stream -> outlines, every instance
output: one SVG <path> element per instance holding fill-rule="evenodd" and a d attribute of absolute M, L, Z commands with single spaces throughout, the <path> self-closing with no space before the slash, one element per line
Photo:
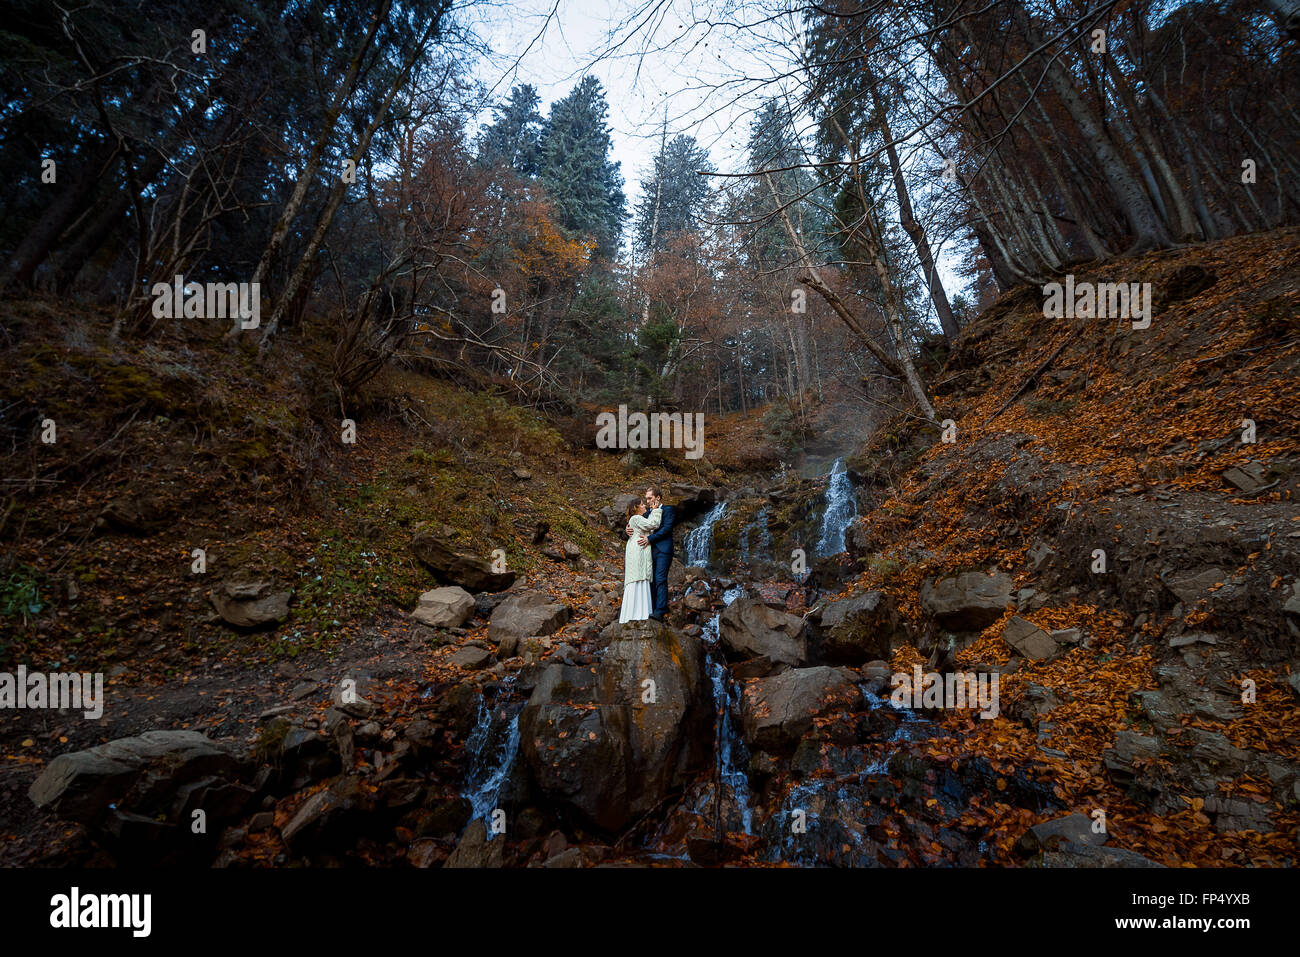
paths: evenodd
<path fill-rule="evenodd" d="M 645 861 L 711 863 L 744 853 L 761 861 L 809 866 L 879 866 L 901 852 L 884 835 L 893 833 L 881 807 L 896 801 L 908 782 L 895 782 L 892 762 L 909 741 L 936 737 L 937 727 L 921 714 L 892 704 L 880 678 L 857 684 L 868 709 L 855 717 L 865 730 L 852 742 L 824 742 L 805 754 L 802 747 L 776 779 L 751 779 L 751 756 L 740 729 L 741 688 L 726 660 L 719 632 L 721 608 L 699 625 L 714 709 L 712 770 L 698 775 L 660 818 L 622 850 Z M 471 820 L 490 822 L 514 769 L 519 750 L 519 716 L 525 701 L 515 696 L 510 678 L 490 702 L 485 698 L 466 746 L 471 758 L 461 794 L 471 806 Z M 843 550 L 845 531 L 857 512 L 852 484 L 842 458 L 836 460 L 828 473 L 819 525 L 818 555 L 832 555 Z M 712 560 L 714 526 L 727 514 L 727 501 L 720 501 L 684 536 L 682 561 L 689 566 L 708 569 Z M 766 509 L 762 507 L 737 539 L 743 558 L 772 547 Z M 720 599 L 723 609 L 747 593 L 746 584 L 726 582 Z M 686 593 L 707 594 L 719 583 L 701 577 L 689 585 Z"/>

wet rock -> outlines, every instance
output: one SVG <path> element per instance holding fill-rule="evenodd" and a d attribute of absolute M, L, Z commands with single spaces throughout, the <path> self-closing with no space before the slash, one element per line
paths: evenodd
<path fill-rule="evenodd" d="M 821 632 L 817 647 L 821 657 L 830 662 L 849 664 L 860 664 L 867 660 L 889 658 L 896 649 L 908 643 L 909 637 L 890 599 L 881 591 L 869 591 L 859 595 L 828 603 L 821 611 L 819 619 Z"/>
<path fill-rule="evenodd" d="M 707 611 L 711 604 L 708 596 L 701 594 L 689 594 L 684 597 L 682 601 L 682 606 L 687 612 L 699 613 Z"/>
<path fill-rule="evenodd" d="M 771 674 L 780 667 L 780 670 L 784 670 L 784 666 L 779 666 L 766 655 L 757 657 L 731 665 L 731 676 L 736 680 L 765 677 Z"/>
<path fill-rule="evenodd" d="M 430 837 L 442 839 L 453 838 L 464 829 L 472 813 L 472 808 L 469 802 L 460 796 L 433 802 L 429 808 L 420 815 L 416 824 L 416 838 Z"/>
<path fill-rule="evenodd" d="M 569 620 L 571 612 L 568 606 L 561 603 L 554 602 L 544 593 L 530 591 L 512 595 L 495 608 L 490 619 L 488 639 L 496 644 L 509 635 L 519 639 L 531 636 L 544 636 L 552 634 Z"/>
<path fill-rule="evenodd" d="M 717 503 L 717 492 L 714 488 L 674 482 L 668 488 L 668 499 L 677 509 L 679 519 L 684 521 L 706 513 Z"/>
<path fill-rule="evenodd" d="M 446 586 L 424 592 L 419 598 L 418 604 L 411 616 L 423 624 L 433 627 L 460 627 L 472 618 L 475 612 L 476 604 L 474 598 L 465 590 L 457 586 Z"/>
<path fill-rule="evenodd" d="M 853 710 L 861 706 L 862 700 L 857 688 L 839 669 L 823 666 L 809 668 L 794 668 L 772 677 L 756 679 L 745 683 L 741 698 L 741 722 L 745 741 L 748 746 L 776 753 L 790 753 L 797 745 L 800 738 L 812 728 L 814 718 L 839 711 Z"/>
<path fill-rule="evenodd" d="M 1013 582 L 1009 576 L 1000 572 L 990 575 L 977 572 L 970 572 L 936 580 L 927 579 L 921 586 L 921 602 L 923 610 L 945 629 L 960 632 L 979 631 L 998 620 L 1011 602 Z"/>
<path fill-rule="evenodd" d="M 437 531 L 423 531 L 416 534 L 411 543 L 411 549 L 416 558 L 436 575 L 439 581 L 474 591 L 500 592 L 510 587 L 517 577 L 514 572 L 494 572 L 489 563 L 472 555 L 455 550 L 449 540 L 453 531 L 447 528 Z"/>
<path fill-rule="evenodd" d="M 755 599 L 744 597 L 735 599 L 719 616 L 719 635 L 723 644 L 733 655 L 744 658 L 767 656 L 771 661 L 799 667 L 808 662 L 808 632 L 804 619 L 772 608 Z"/>
<path fill-rule="evenodd" d="M 546 868 L 580 868 L 585 866 L 582 851 L 577 847 L 569 847 L 548 858 L 542 866 Z"/>
<path fill-rule="evenodd" d="M 209 596 L 211 603 L 221 618 L 229 624 L 242 628 L 256 628 L 285 621 L 289 615 L 289 602 L 292 596 L 292 590 L 274 592 L 271 582 L 232 583 L 228 581 L 212 591 Z"/>
<path fill-rule="evenodd" d="M 689 772 L 705 764 L 711 751 L 712 711 L 701 643 L 657 622 L 641 621 L 617 626 L 600 662 L 593 668 L 553 664 L 543 670 L 520 717 L 520 752 L 535 784 L 552 802 L 577 813 L 602 829 L 614 831 L 657 805 L 672 787 L 681 786 Z"/>
<path fill-rule="evenodd" d="M 437 862 L 440 850 L 438 843 L 432 839 L 422 838 L 412 842 L 406 854 L 407 862 L 413 867 L 420 869 L 429 869 Z"/>

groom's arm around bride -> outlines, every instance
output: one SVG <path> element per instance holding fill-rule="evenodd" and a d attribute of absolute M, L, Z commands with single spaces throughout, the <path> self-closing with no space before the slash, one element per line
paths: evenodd
<path fill-rule="evenodd" d="M 654 607 L 650 617 L 663 621 L 668 609 L 668 574 L 673 558 L 673 534 L 676 520 L 675 507 L 663 503 L 657 488 L 652 487 L 647 490 L 647 497 L 661 512 L 661 522 L 659 528 L 645 537 L 645 543 L 652 549 L 654 570 L 653 589 Z"/>

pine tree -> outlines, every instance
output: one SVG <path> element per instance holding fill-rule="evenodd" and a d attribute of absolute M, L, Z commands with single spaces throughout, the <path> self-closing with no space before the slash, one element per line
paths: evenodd
<path fill-rule="evenodd" d="M 700 175 L 698 171 L 713 172 L 717 170 L 709 159 L 707 151 L 690 135 L 678 135 L 671 140 L 654 160 L 652 172 L 642 185 L 642 197 L 635 209 L 634 237 L 638 247 L 643 251 L 664 250 L 675 235 L 700 230 L 712 201 L 712 191 L 706 176 Z M 656 204 L 658 208 L 658 224 L 655 228 Z"/>
<path fill-rule="evenodd" d="M 510 168 L 519 176 L 530 179 L 535 178 L 541 170 L 541 141 L 544 122 L 538 108 L 540 100 L 536 88 L 529 84 L 521 84 L 512 89 L 509 99 L 494 110 L 494 122 L 479 135 L 478 157 L 486 165 Z"/>
<path fill-rule="evenodd" d="M 611 137 L 606 121 L 608 107 L 602 86 L 595 77 L 583 78 L 567 96 L 553 104 L 542 134 L 540 180 L 554 201 L 562 224 L 568 230 L 593 239 L 601 256 L 611 260 L 617 255 L 625 213 L 625 201 L 619 164 L 610 160 Z"/>

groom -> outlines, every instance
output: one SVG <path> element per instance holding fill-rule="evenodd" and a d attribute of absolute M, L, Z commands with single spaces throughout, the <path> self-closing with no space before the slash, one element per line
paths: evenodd
<path fill-rule="evenodd" d="M 650 618 L 662 622 L 668 610 L 668 572 L 673 559 L 673 533 L 675 522 L 675 510 L 673 506 L 663 504 L 659 489 L 653 486 L 646 488 L 645 497 L 648 508 L 661 508 L 661 524 L 650 536 L 638 535 L 639 546 L 653 548 L 653 605 Z M 628 533 L 633 534 L 629 527 Z"/>

